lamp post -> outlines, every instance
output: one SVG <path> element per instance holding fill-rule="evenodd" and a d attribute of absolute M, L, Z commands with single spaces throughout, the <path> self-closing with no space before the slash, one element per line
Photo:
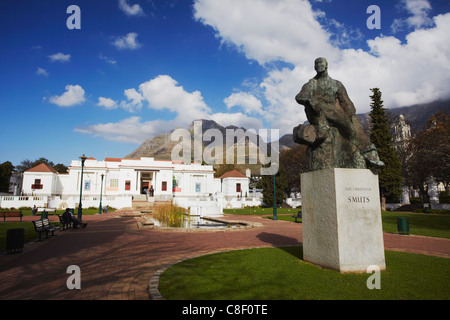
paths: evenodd
<path fill-rule="evenodd" d="M 103 182 L 104 174 L 101 174 L 101 185 L 100 200 L 99 209 L 98 214 L 102 214 L 102 190 Z"/>
<path fill-rule="evenodd" d="M 273 220 L 277 220 L 277 215 L 276 198 L 275 181 L 275 171 L 274 169 L 273 178 L 273 184 L 274 196 L 273 203 L 274 201 L 273 206 Z"/>
<path fill-rule="evenodd" d="M 81 177 L 80 192 L 80 196 L 78 210 L 78 220 L 82 221 L 82 195 L 83 183 L 83 179 L 84 163 L 87 158 L 84 154 L 80 157 L 81 161 Z"/>

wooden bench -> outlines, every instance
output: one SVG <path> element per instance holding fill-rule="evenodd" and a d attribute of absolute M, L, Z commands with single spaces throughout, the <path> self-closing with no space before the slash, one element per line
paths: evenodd
<path fill-rule="evenodd" d="M 67 219 L 62 215 L 58 215 L 59 219 L 60 222 L 63 228 L 62 230 L 64 231 L 70 229 L 71 226 L 72 228 L 72 221 L 71 221 Z"/>
<path fill-rule="evenodd" d="M 39 233 L 39 241 L 41 241 L 41 234 L 45 232 L 46 236 L 47 239 L 50 232 L 53 237 L 54 235 L 54 231 L 58 229 L 57 228 L 53 226 L 51 226 L 49 220 L 47 219 L 41 219 L 43 220 L 38 220 L 32 221 L 34 226 L 35 231 Z"/>
<path fill-rule="evenodd" d="M 21 211 L 4 211 L 0 212 L 0 217 L 3 217 L 5 223 L 7 217 L 20 217 L 20 222 L 22 222 L 22 219 L 23 215 Z"/>
<path fill-rule="evenodd" d="M 297 214 L 292 216 L 292 218 L 295 218 L 295 222 L 298 222 L 297 219 L 302 219 L 302 211 L 298 211 L 298 212 Z"/>

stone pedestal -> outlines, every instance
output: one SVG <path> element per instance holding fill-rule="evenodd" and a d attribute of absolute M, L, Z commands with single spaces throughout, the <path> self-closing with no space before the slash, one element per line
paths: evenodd
<path fill-rule="evenodd" d="M 305 173 L 301 175 L 302 201 L 303 256 L 305 261 L 342 272 L 365 272 L 369 266 L 376 265 L 382 270 L 386 269 L 385 261 L 378 180 L 378 175 L 367 169 L 346 169 L 336 168 Z"/>

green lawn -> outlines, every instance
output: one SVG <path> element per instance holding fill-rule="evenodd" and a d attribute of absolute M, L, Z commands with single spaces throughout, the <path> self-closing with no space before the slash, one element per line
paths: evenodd
<path fill-rule="evenodd" d="M 336 271 L 324 269 L 302 261 L 302 247 L 286 247 L 284 248 L 264 248 L 232 251 L 204 256 L 184 261 L 169 268 L 162 275 L 160 281 L 160 290 L 165 299 L 188 300 L 300 300 L 306 299 L 319 300 L 333 299 L 382 300 L 450 299 L 450 259 L 407 253 L 386 251 L 387 270 L 380 273 L 381 289 L 368 289 L 366 284 L 370 274 L 341 274 Z"/>
<path fill-rule="evenodd" d="M 415 235 L 419 235 L 435 237 L 450 238 L 450 214 L 433 214 L 413 213 L 383 212 L 382 216 L 383 230 L 385 232 L 397 233 L 397 217 L 406 217 L 409 221 L 410 234 Z M 262 208 L 250 209 L 246 208 L 244 209 L 224 209 L 224 213 L 239 215 L 266 215 L 268 219 L 273 219 L 273 208 Z M 278 220 L 293 221 L 292 215 L 296 214 L 300 209 L 277 208 L 277 216 Z M 301 219 L 297 221 L 301 223 Z"/>
<path fill-rule="evenodd" d="M 0 225 L 0 251 L 2 251 L 6 249 L 6 242 L 7 230 L 9 229 L 24 228 L 25 230 L 25 242 L 33 240 L 38 238 L 38 234 L 34 229 L 34 225 L 30 222 L 4 222 L 6 223 L 1 222 Z"/>

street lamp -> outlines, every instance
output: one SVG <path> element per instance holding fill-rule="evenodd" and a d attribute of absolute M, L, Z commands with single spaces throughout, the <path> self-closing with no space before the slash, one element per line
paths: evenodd
<path fill-rule="evenodd" d="M 81 223 L 82 219 L 82 198 L 83 180 L 83 175 L 84 163 L 87 158 L 84 154 L 80 157 L 81 161 L 81 177 L 80 192 L 80 196 L 78 210 L 78 219 Z"/>
<path fill-rule="evenodd" d="M 101 185 L 100 200 L 99 209 L 98 214 L 102 214 L 102 190 L 103 182 L 104 174 L 101 174 Z"/>
<path fill-rule="evenodd" d="M 273 220 L 277 220 L 277 215 L 276 198 L 275 181 L 275 170 L 274 168 L 273 179 L 273 184 L 274 196 L 273 203 L 274 201 L 273 206 Z"/>

